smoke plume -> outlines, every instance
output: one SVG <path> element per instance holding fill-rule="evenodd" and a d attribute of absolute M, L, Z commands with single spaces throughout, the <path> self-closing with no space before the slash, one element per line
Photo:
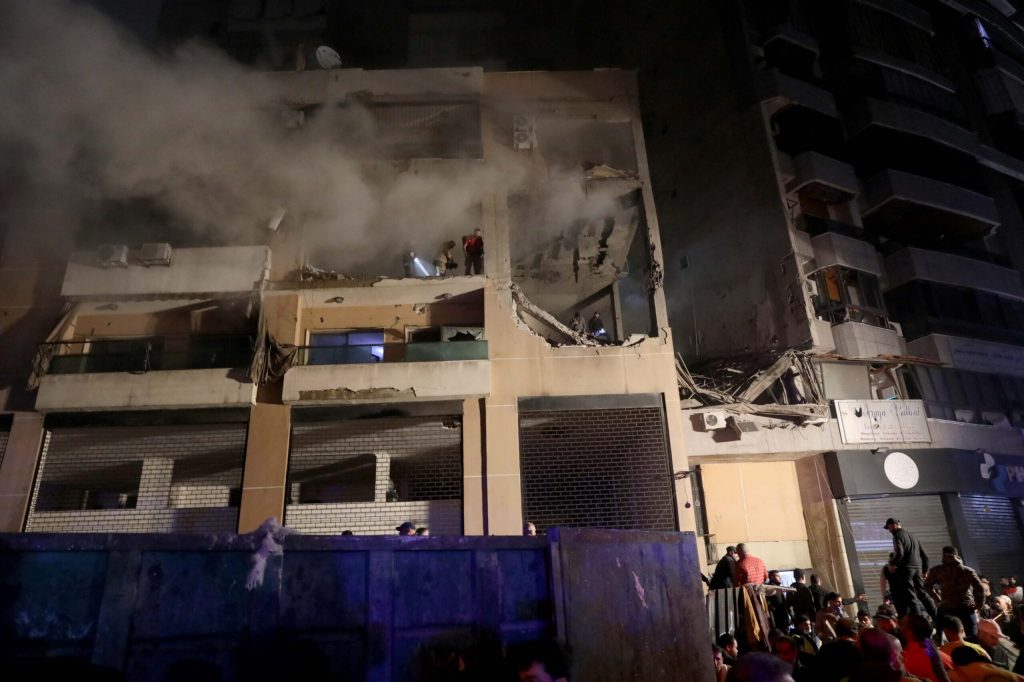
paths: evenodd
<path fill-rule="evenodd" d="M 135 246 L 144 241 L 169 240 L 161 230 L 173 225 L 210 243 L 256 243 L 267 238 L 267 222 L 285 208 L 284 229 L 294 230 L 318 266 L 363 273 L 392 274 L 399 267 L 402 249 L 412 248 L 429 261 L 443 240 L 458 238 L 480 224 L 480 198 L 488 190 L 510 191 L 523 182 L 526 170 L 516 161 L 464 164 L 469 170 L 375 169 L 365 163 L 380 144 L 372 116 L 358 106 L 325 106 L 298 131 L 283 125 L 279 97 L 269 79 L 259 78 L 210 47 L 191 43 L 166 56 L 150 52 L 92 8 L 60 0 L 9 0 L 0 6 L 0 89 L 7 94 L 0 114 L 0 211 L 10 223 L 30 226 L 43 244 L 76 239 L 83 229 L 106 220 L 112 206 L 147 206 L 147 212 L 128 213 L 131 231 L 119 239 Z M 580 175 L 552 174 L 531 240 L 543 241 L 545 224 L 557 230 L 577 219 L 592 219 L 611 210 L 611 199 L 584 194 Z"/>

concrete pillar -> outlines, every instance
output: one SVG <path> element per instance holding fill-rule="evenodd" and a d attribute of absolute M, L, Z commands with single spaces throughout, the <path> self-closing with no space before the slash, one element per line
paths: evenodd
<path fill-rule="evenodd" d="M 484 487 L 484 470 L 485 454 L 483 441 L 485 430 L 483 419 L 483 400 L 470 399 L 463 402 L 463 526 L 465 535 L 487 535 Z"/>
<path fill-rule="evenodd" d="M 625 338 L 623 323 L 622 301 L 620 292 L 619 281 L 615 280 L 612 284 L 610 290 L 610 297 L 612 306 L 615 340 L 623 341 Z"/>
<path fill-rule="evenodd" d="M 144 458 L 136 509 L 167 509 L 169 500 L 174 466 L 174 460 L 167 458 Z"/>
<path fill-rule="evenodd" d="M 249 421 L 238 532 L 251 532 L 269 517 L 274 517 L 283 522 L 290 435 L 290 406 L 260 403 L 252 406 Z"/>
<path fill-rule="evenodd" d="M 521 489 L 518 412 L 518 401 L 513 397 L 492 398 L 485 399 L 485 451 L 487 455 L 484 483 L 487 514 L 487 532 L 491 535 L 521 535 L 523 517 Z"/>
<path fill-rule="evenodd" d="M 818 455 L 795 461 L 805 521 L 807 526 L 808 544 L 813 569 L 821 578 L 825 585 L 844 595 L 854 595 L 854 587 L 839 510 L 832 494 L 823 456 Z"/>
<path fill-rule="evenodd" d="M 378 503 L 386 503 L 390 480 L 390 469 L 391 455 L 383 453 L 376 453 L 375 459 L 374 501 Z"/>
<path fill-rule="evenodd" d="M 45 431 L 43 427 L 44 418 L 42 414 L 31 412 L 14 413 L 11 429 L 0 469 L 0 532 L 21 532 L 23 527 L 31 498 L 33 485 Z"/>

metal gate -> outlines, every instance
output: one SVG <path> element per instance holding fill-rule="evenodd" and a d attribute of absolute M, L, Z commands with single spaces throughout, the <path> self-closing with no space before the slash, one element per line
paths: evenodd
<path fill-rule="evenodd" d="M 1016 576 L 1024 579 L 1024 546 L 1013 500 L 1004 497 L 973 495 L 963 495 L 960 500 L 969 531 L 969 541 L 978 565 L 974 567 L 980 573 L 990 578 L 993 582 L 1000 577 Z"/>
<path fill-rule="evenodd" d="M 941 559 L 941 550 L 943 546 L 952 544 L 941 497 L 936 495 L 852 499 L 845 503 L 856 556 L 851 558 L 851 563 L 856 563 L 860 568 L 861 583 L 855 585 L 858 591 L 865 593 L 873 606 L 880 604 L 882 596 L 881 580 L 882 570 L 892 550 L 892 536 L 883 526 L 886 519 L 890 517 L 900 520 L 904 528 L 916 537 L 927 553 L 932 564 L 937 564 Z"/>

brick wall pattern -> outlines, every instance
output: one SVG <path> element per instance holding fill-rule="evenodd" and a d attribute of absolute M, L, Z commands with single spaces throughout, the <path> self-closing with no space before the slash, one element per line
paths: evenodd
<path fill-rule="evenodd" d="M 673 479 L 666 440 L 664 417 L 659 407 L 520 412 L 520 466 L 524 517 L 541 530 L 556 526 L 660 530 L 676 530 Z"/>
<path fill-rule="evenodd" d="M 460 534 L 462 530 L 462 438 L 461 415 L 417 417 L 392 417 L 299 423 L 293 424 L 289 462 L 285 525 L 309 533 L 334 534 L 348 529 L 359 535 L 394 534 L 396 526 L 406 521 L 430 528 L 432 534 Z"/>
<path fill-rule="evenodd" d="M 219 533 L 236 531 L 246 440 L 245 424 L 134 426 L 60 428 L 47 433 L 25 531 L 34 532 L 150 532 Z"/>
<path fill-rule="evenodd" d="M 0 430 L 0 466 L 2 466 L 3 461 L 9 436 L 9 431 L 5 430 Z"/>

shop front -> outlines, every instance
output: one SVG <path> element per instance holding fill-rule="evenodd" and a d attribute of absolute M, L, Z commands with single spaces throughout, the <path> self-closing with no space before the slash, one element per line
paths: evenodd
<path fill-rule="evenodd" d="M 892 536 L 882 527 L 888 517 L 900 519 L 904 527 L 919 539 L 934 564 L 939 561 L 944 544 L 959 547 L 966 563 L 993 580 L 1012 575 L 1024 578 L 1024 538 L 1021 531 L 1024 491 L 1024 457 L 948 448 L 891 450 L 880 448 L 875 451 L 839 451 L 825 456 L 832 493 L 838 502 L 855 590 L 866 593 L 873 607 L 880 602 L 882 592 L 881 575 L 892 548 Z"/>

